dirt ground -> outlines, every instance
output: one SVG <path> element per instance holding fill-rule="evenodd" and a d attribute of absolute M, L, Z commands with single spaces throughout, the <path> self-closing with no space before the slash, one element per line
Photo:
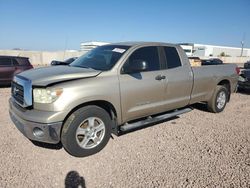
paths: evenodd
<path fill-rule="evenodd" d="M 225 111 L 219 114 L 213 114 L 202 110 L 198 105 L 192 112 L 182 115 L 178 118 L 150 127 L 118 137 L 114 137 L 102 151 L 95 155 L 85 158 L 75 158 L 66 153 L 64 149 L 59 146 L 51 147 L 45 145 L 41 146 L 36 146 L 21 134 L 10 120 L 8 113 L 8 99 L 10 95 L 10 88 L 0 88 L 0 187 L 69 187 L 73 185 L 80 185 L 83 187 L 123 187 L 203 187 L 250 187 L 250 95 L 246 94 L 233 94 L 230 102 L 226 107 Z"/>

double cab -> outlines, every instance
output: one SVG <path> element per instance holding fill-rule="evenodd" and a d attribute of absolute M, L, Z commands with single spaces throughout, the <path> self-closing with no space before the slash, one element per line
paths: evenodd
<path fill-rule="evenodd" d="M 55 144 L 61 142 L 66 151 L 74 156 L 82 157 L 94 154 L 103 149 L 108 142 L 112 134 L 119 135 L 124 132 L 130 131 L 192 110 L 191 105 L 200 102 L 206 103 L 209 111 L 216 113 L 222 112 L 230 99 L 230 95 L 236 90 L 238 76 L 236 64 L 227 64 L 191 67 L 188 58 L 182 48 L 178 45 L 165 43 L 147 42 L 124 42 L 101 46 L 94 49 L 81 56 L 68 66 L 54 66 L 26 71 L 15 76 L 12 85 L 12 95 L 9 101 L 9 111 L 11 119 L 19 130 L 30 140 Z"/>

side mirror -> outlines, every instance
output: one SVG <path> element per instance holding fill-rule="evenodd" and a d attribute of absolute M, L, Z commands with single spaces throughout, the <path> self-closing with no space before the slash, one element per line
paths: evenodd
<path fill-rule="evenodd" d="M 59 61 L 53 60 L 51 63 L 52 66 L 57 65 L 61 64 L 58 62 Z"/>
<path fill-rule="evenodd" d="M 142 72 L 148 69 L 148 63 L 145 61 L 140 59 L 137 59 L 133 60 L 131 63 L 130 61 L 128 65 L 123 67 L 123 71 L 122 72 L 126 74 L 127 72 L 127 74 L 131 73 L 135 73 Z"/>
<path fill-rule="evenodd" d="M 59 65 L 65 65 L 65 63 L 60 61 L 53 60 L 51 63 L 52 66 Z"/>

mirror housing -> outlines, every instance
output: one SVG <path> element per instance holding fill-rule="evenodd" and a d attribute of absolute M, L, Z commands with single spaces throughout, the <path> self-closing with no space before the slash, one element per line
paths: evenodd
<path fill-rule="evenodd" d="M 52 66 L 61 65 L 66 65 L 66 63 L 65 62 L 53 60 L 51 63 Z"/>
<path fill-rule="evenodd" d="M 148 66 L 148 63 L 145 61 L 140 59 L 137 59 L 133 60 L 130 64 L 129 62 L 128 66 L 124 66 L 122 72 L 126 74 L 133 73 L 143 72 L 143 71 L 147 70 Z"/>

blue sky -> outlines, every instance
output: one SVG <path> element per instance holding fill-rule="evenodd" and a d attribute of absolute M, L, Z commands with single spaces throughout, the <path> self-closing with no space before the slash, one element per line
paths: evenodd
<path fill-rule="evenodd" d="M 245 46 L 250 48 L 250 0 L 211 0 L 207 1 L 199 0 L 138 0 L 111 1 L 93 0 L 89 1 L 77 0 L 43 0 L 39 1 L 31 0 L 0 0 L 0 49 L 8 49 L 19 48 L 33 50 L 51 50 L 80 49 L 80 42 L 89 41 L 117 42 L 120 41 L 157 41 L 178 43 L 179 42 L 191 42 L 218 45 L 235 46 L 239 47 L 245 32 Z"/>

